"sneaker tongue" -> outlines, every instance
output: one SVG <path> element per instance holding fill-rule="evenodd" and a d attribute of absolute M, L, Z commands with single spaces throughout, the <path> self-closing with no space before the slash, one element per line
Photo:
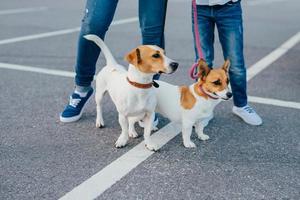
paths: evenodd
<path fill-rule="evenodd" d="M 86 96 L 88 92 L 80 92 L 75 90 L 74 93 L 79 95 L 81 98 L 86 97 Z"/>

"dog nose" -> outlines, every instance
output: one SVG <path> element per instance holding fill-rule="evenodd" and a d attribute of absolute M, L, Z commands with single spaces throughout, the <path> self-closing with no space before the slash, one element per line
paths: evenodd
<path fill-rule="evenodd" d="M 176 62 L 172 62 L 171 61 L 170 66 L 174 72 L 175 70 L 176 72 L 176 68 L 177 69 L 179 64 Z"/>
<path fill-rule="evenodd" d="M 226 95 L 229 99 L 230 98 L 233 96 L 231 92 L 227 92 Z"/>

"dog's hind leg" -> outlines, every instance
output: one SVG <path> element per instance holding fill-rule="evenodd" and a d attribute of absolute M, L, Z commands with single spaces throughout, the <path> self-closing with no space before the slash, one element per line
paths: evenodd
<path fill-rule="evenodd" d="M 208 123 L 207 119 L 206 119 L 203 121 L 199 120 L 201 121 L 196 122 L 195 127 L 195 132 L 196 132 L 199 139 L 205 141 L 203 140 L 208 140 L 209 138 L 209 136 L 203 133 L 204 128 Z"/>
<path fill-rule="evenodd" d="M 129 126 L 128 119 L 128 118 L 123 115 L 119 113 L 119 122 L 122 130 L 121 134 L 115 144 L 116 147 L 119 148 L 125 146 L 127 143 L 129 138 L 128 131 Z"/>
<path fill-rule="evenodd" d="M 191 136 L 192 132 L 193 122 L 192 122 L 188 120 L 183 120 L 182 123 L 182 131 L 183 143 L 186 148 L 194 148 L 196 147 L 195 142 L 194 144 L 191 140 Z"/>
<path fill-rule="evenodd" d="M 99 128 L 103 128 L 105 126 L 102 112 L 101 101 L 103 97 L 106 92 L 105 88 L 99 87 L 98 88 L 97 86 L 95 95 L 96 107 L 97 116 L 96 119 L 96 127 Z"/>

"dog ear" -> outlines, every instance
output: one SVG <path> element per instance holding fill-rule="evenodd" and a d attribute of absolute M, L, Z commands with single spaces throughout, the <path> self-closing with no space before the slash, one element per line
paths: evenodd
<path fill-rule="evenodd" d="M 230 60 L 228 59 L 227 58 L 222 67 L 223 71 L 224 69 L 227 74 L 230 64 Z"/>
<path fill-rule="evenodd" d="M 135 65 L 135 66 L 141 63 L 142 61 L 140 53 L 140 49 L 139 48 L 135 48 L 137 49 L 134 49 L 126 55 L 124 59 L 131 64 Z"/>
<path fill-rule="evenodd" d="M 210 69 L 204 59 L 200 59 L 198 63 L 198 77 L 202 79 L 203 80 L 205 80 L 206 77 L 210 71 Z"/>

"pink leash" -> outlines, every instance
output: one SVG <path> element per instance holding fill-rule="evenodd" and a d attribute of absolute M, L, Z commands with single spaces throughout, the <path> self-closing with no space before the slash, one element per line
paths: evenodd
<path fill-rule="evenodd" d="M 189 71 L 190 77 L 193 79 L 197 79 L 199 74 L 196 71 L 198 64 L 198 62 L 201 59 L 205 60 L 204 59 L 203 52 L 202 52 L 200 39 L 199 32 L 198 24 L 197 13 L 197 9 L 196 0 L 192 0 L 193 15 L 194 23 L 194 31 L 196 43 L 196 47 L 199 57 L 198 61 L 191 66 L 190 70 Z"/>

